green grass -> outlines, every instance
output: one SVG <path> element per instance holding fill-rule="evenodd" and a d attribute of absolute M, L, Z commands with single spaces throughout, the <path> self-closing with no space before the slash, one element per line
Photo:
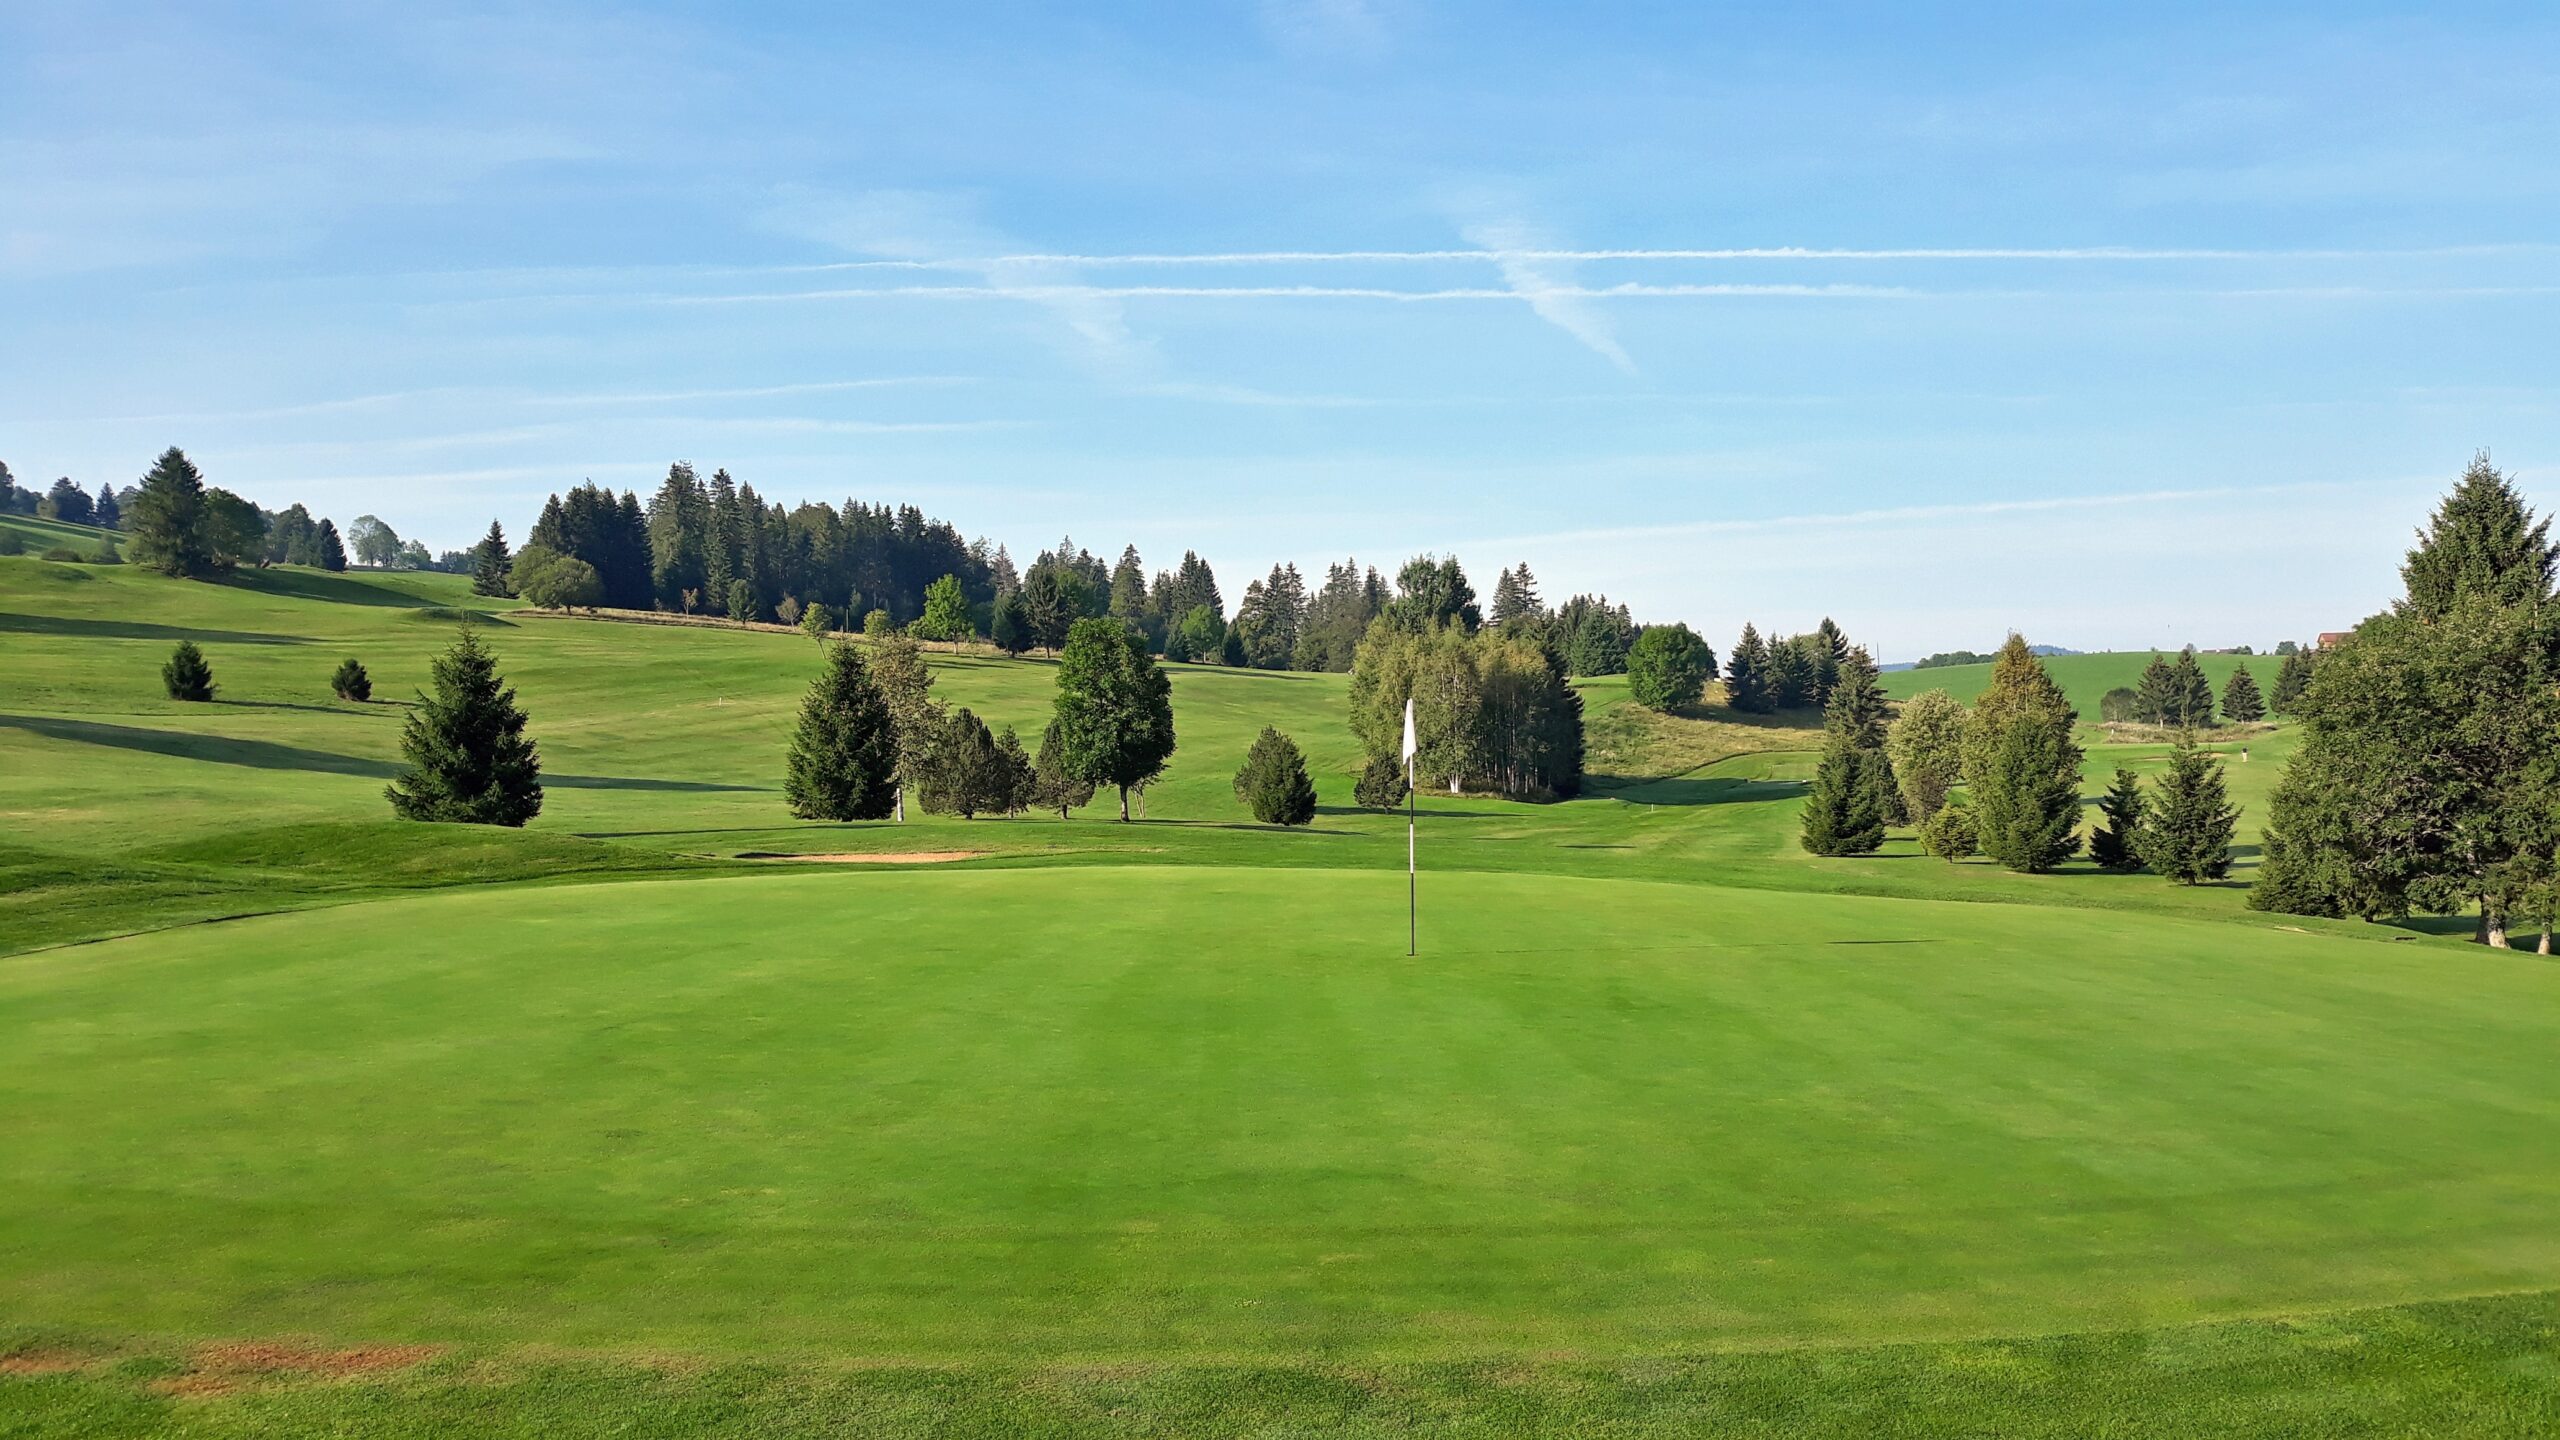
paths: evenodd
<path fill-rule="evenodd" d="M 1722 711 L 1648 718 L 1611 681 L 1586 684 L 1598 780 L 1563 805 L 1426 797 L 1423 955 L 1403 956 L 1403 819 L 1351 810 L 1343 678 L 1174 667 L 1180 750 L 1141 824 L 1050 817 L 841 826 L 792 821 L 778 793 L 782 743 L 817 650 L 800 636 L 537 616 L 443 576 L 250 572 L 221 585 L 0 557 L 0 1067 L 10 1179 L 0 1199 L 1 1434 L 2114 1434 L 2541 1434 L 2560 1421 L 2558 966 L 2403 929 L 2251 915 L 2238 884 L 2187 888 L 2075 866 L 2037 878 L 1926 859 L 1901 835 L 1879 857 L 1815 862 L 1792 843 L 1811 732 Z M 465 612 L 480 614 L 544 752 L 550 803 L 524 833 L 397 824 L 382 800 L 407 699 Z M 1326 809 L 1301 832 L 1249 824 L 1227 781 L 1264 723 L 1308 749 Z M 1046 662 L 938 656 L 939 694 L 1031 733 L 1053 688 Z M 2294 738 L 2280 729 L 2230 768 L 2247 874 L 2262 805 Z M 224 689 L 212 706 L 167 701 L 156 668 L 181 636 L 205 647 Z M 754 863 L 740 855 L 953 850 L 982 858 L 931 868 Z M 300 1350 L 428 1346 L 344 1377 Z M 374 671 L 375 704 L 336 702 L 327 677 L 350 654 Z M 2053 662 L 2077 693 L 2143 659 L 2092 655 Z M 2089 794 L 2116 763 L 2158 764 L 2161 745 L 2092 746 Z"/>
<path fill-rule="evenodd" d="M 2097 653 L 2043 657 L 2045 667 L 2063 689 L 2084 720 L 2096 720 L 2103 695 L 2115 687 L 2135 688 L 2155 651 Z M 1942 689 L 1968 704 L 1989 684 L 1990 663 L 1891 672 L 1881 677 L 1888 696 L 1901 700 L 1931 689 Z M 2282 656 L 2198 654 L 2198 660 L 2218 699 L 2230 673 L 2244 665 L 2251 670 L 2263 696 L 2271 691 Z"/>

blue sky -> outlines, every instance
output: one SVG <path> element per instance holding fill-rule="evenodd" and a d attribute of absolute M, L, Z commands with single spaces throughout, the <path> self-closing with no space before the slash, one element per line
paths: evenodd
<path fill-rule="evenodd" d="M 2411 526 L 2483 445 L 2546 505 L 2560 497 L 2560 17 L 2546 7 L 1456 5 L 1409 0 L 1115 6 L 446 7 L 74 4 L 0 7 L 0 448 L 21 482 L 133 480 L 161 446 L 183 444 L 218 484 L 459 547 L 497 516 L 518 536 L 546 493 L 586 478 L 647 491 L 673 459 L 726 468 L 771 498 L 910 500 L 1028 555 L 1061 534 L 1162 565 L 1197 547 L 1234 594 L 1271 563 L 1456 551 L 1479 582 L 1526 559 L 1551 597 L 1597 589 L 1726 644 L 1744 619 L 1791 631 L 1830 613 L 1887 659 L 1995 643 L 2008 628 L 2074 648 L 2272 641 L 2345 625 L 2388 599 Z"/>

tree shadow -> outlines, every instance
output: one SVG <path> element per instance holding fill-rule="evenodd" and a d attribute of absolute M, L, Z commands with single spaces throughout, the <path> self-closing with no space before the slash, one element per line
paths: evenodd
<path fill-rule="evenodd" d="M 1809 789 L 1807 782 L 1735 778 L 1676 777 L 1661 779 L 1638 779 L 1630 777 L 1593 776 L 1585 793 L 1630 804 L 1681 807 L 1785 800 L 1802 797 Z"/>
<path fill-rule="evenodd" d="M 407 769 L 398 762 L 353 756 L 275 742 L 193 734 L 65 718 L 0 714 L 0 728 L 14 728 L 56 740 L 99 745 L 170 757 L 251 768 L 390 779 Z M 546 788 L 653 791 L 677 793 L 759 793 L 771 787 L 639 778 L 546 773 L 541 778 Z"/>
<path fill-rule="evenodd" d="M 434 603 L 415 595 L 338 573 L 290 567 L 237 569 L 216 582 L 230 587 L 285 597 L 386 608 L 418 609 L 431 608 Z"/>
<path fill-rule="evenodd" d="M 202 643 L 297 646 L 312 643 L 303 637 L 267 633 L 209 629 L 118 620 L 41 616 L 0 613 L 0 633 L 43 634 L 97 639 L 192 640 Z"/>
<path fill-rule="evenodd" d="M 337 715 L 360 714 L 364 712 L 361 707 L 378 702 L 348 702 L 339 706 L 294 702 L 217 698 L 211 703 L 217 706 L 250 709 L 280 710 Z M 405 704 L 409 702 L 384 701 L 379 703 L 387 705 Z"/>

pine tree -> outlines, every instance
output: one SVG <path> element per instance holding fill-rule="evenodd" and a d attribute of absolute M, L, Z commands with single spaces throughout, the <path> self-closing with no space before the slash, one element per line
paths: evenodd
<path fill-rule="evenodd" d="M 1005 778 L 1002 813 L 1011 816 L 1023 813 L 1036 804 L 1038 781 L 1035 763 L 1020 741 L 1014 727 L 1009 725 L 997 734 L 996 743 Z"/>
<path fill-rule="evenodd" d="M 1571 639 L 1568 657 L 1568 673 L 1583 677 L 1612 675 L 1624 672 L 1627 656 L 1618 627 L 1610 616 L 1598 608 L 1585 611 Z"/>
<path fill-rule="evenodd" d="M 1967 723 L 1963 764 L 1981 853 L 2016 871 L 2032 873 L 2049 870 L 2078 851 L 2080 751 L 2070 732 L 2076 718 L 2061 690 L 2020 635 L 2012 634 L 1994 659 L 1991 678 Z"/>
<path fill-rule="evenodd" d="M 2253 723 L 2265 718 L 2266 707 L 2250 669 L 2244 664 L 2235 669 L 2225 684 L 2220 704 L 2223 719 L 2235 723 Z"/>
<path fill-rule="evenodd" d="M 1725 666 L 1725 685 L 1728 707 L 1744 713 L 1770 713 L 1774 708 L 1768 689 L 1768 649 L 1755 627 L 1747 622 Z"/>
<path fill-rule="evenodd" d="M 1850 647 L 1844 633 L 1830 617 L 1825 616 L 1805 643 L 1811 664 L 1811 682 L 1807 691 L 1807 703 L 1827 707 L 1841 667 L 1848 655 Z"/>
<path fill-rule="evenodd" d="M 341 699 L 358 703 L 369 702 L 372 690 L 371 681 L 365 667 L 356 659 L 351 657 L 342 662 L 332 676 L 332 691 Z"/>
<path fill-rule="evenodd" d="M 2183 729 L 2211 728 L 2215 722 L 2212 690 L 2192 647 L 2186 647 L 2171 665 L 2168 707 L 2162 722 Z"/>
<path fill-rule="evenodd" d="M 1354 785 L 1354 803 L 1368 809 L 1391 810 L 1403 805 L 1408 791 L 1406 768 L 1400 756 L 1389 753 L 1378 753 L 1368 757 Z"/>
<path fill-rule="evenodd" d="M 1034 764 L 1034 803 L 1041 809 L 1054 809 L 1063 821 L 1072 808 L 1080 808 L 1092 800 L 1096 787 L 1092 782 L 1079 779 L 1069 772 L 1058 725 L 1054 720 L 1045 729 L 1041 746 Z"/>
<path fill-rule="evenodd" d="M 2556 550 L 2549 538 L 2550 518 L 2536 519 L 2510 480 L 2492 465 L 2485 450 L 2476 455 L 2460 480 L 2437 508 L 2402 570 L 2407 592 L 2397 611 L 2425 622 L 2444 618 L 2465 597 L 2477 595 L 2502 606 L 2544 603 L 2552 594 Z"/>
<path fill-rule="evenodd" d="M 1537 590 L 1535 578 L 1524 560 L 1514 568 L 1501 572 L 1493 594 L 1489 623 L 1496 628 L 1507 628 L 1544 617 L 1544 607 Z"/>
<path fill-rule="evenodd" d="M 1872 853 L 1882 846 L 1889 817 L 1897 807 L 1890 765 L 1884 749 L 1886 702 L 1875 669 L 1863 650 L 1851 649 L 1839 660 L 1831 700 L 1825 711 L 1825 741 L 1822 757 L 1801 818 L 1803 848 L 1812 854 L 1832 857 Z"/>
<path fill-rule="evenodd" d="M 1262 823 L 1296 827 L 1310 822 L 1316 812 L 1317 796 L 1300 751 L 1293 741 L 1273 728 L 1265 727 L 1256 739 L 1234 780 L 1233 788 L 1240 802 Z"/>
<path fill-rule="evenodd" d="M 190 640 L 181 640 L 162 670 L 165 690 L 170 698 L 190 702 L 209 702 L 216 688 L 211 668 L 199 648 Z"/>
<path fill-rule="evenodd" d="M 2157 726 L 2170 723 L 2168 717 L 2176 706 L 2175 683 L 2169 661 L 2155 653 L 2142 672 L 2135 688 L 2133 719 L 2142 724 Z"/>
<path fill-rule="evenodd" d="M 2309 686 L 2314 662 L 2310 653 L 2298 650 L 2285 656 L 2280 666 L 2268 707 L 2275 715 L 2289 717 L 2297 714 L 2304 694 Z"/>
<path fill-rule="evenodd" d="M 523 734 L 527 720 L 496 668 L 494 658 L 467 627 L 453 646 L 432 663 L 433 694 L 424 694 L 405 722 L 402 744 L 410 768 L 385 790 L 397 814 L 406 819 L 520 827 L 540 812 L 543 796 L 536 745 Z"/>
<path fill-rule="evenodd" d="M 2228 803 L 2221 765 L 2189 740 L 2182 740 L 2173 752 L 2169 769 L 2159 778 L 2157 799 L 2144 816 L 2137 847 L 2141 862 L 2178 883 L 2188 885 L 2222 878 L 2228 873 L 2238 810 Z"/>
<path fill-rule="evenodd" d="M 919 787 L 919 798 L 926 811 L 972 819 L 982 812 L 1003 812 L 1011 802 L 1013 777 L 1008 760 L 987 725 L 965 706 L 949 714 L 929 751 L 930 759 Z"/>
<path fill-rule="evenodd" d="M 1018 588 L 999 593 L 991 612 L 990 639 L 1006 655 L 1019 655 L 1031 648 L 1034 643 L 1031 624 L 1022 593 Z"/>
<path fill-rule="evenodd" d="M 785 794 L 795 817 L 837 821 L 878 820 L 892 813 L 896 794 L 897 735 L 887 702 L 867 670 L 857 646 L 840 639 L 828 647 L 823 668 L 806 695 L 788 752 Z"/>
<path fill-rule="evenodd" d="M 92 505 L 92 522 L 99 527 L 111 531 L 121 529 L 121 507 L 110 483 L 102 481 L 97 495 Z"/>
<path fill-rule="evenodd" d="M 1812 650 L 1807 642 L 1816 637 L 1800 635 L 1775 642 L 1770 646 L 1767 689 L 1773 706 L 1778 709 L 1797 709 L 1812 704 L 1819 678 Z"/>
<path fill-rule="evenodd" d="M 2109 789 L 2099 802 L 2102 824 L 2091 834 L 2089 847 L 2092 860 L 2103 868 L 2121 871 L 2138 870 L 2143 864 L 2138 850 L 2147 809 L 2138 775 L 2132 769 L 2119 765 Z"/>
<path fill-rule="evenodd" d="M 208 529 L 204 486 L 201 474 L 178 447 L 166 449 L 143 478 L 129 518 L 134 562 L 174 576 L 199 577 L 212 573 L 218 566 Z"/>
<path fill-rule="evenodd" d="M 509 572 L 512 559 L 500 522 L 493 519 L 488 531 L 472 552 L 473 568 L 473 593 L 483 596 L 505 597 L 510 595 Z"/>
<path fill-rule="evenodd" d="M 347 567 L 347 556 L 343 543 L 333 522 L 324 518 L 319 523 L 316 545 L 316 557 L 319 568 L 329 572 L 343 572 Z"/>

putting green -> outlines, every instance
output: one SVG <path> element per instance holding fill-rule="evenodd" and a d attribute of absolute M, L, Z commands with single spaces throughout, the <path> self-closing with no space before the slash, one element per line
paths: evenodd
<path fill-rule="evenodd" d="M 2223 921 L 1524 875 L 1426 876 L 1424 955 L 1405 958 L 1400 873 L 1199 867 L 883 872 L 847 867 L 810 873 L 468 890 L 164 932 L 0 960 L 0 1091 L 11 1098 L 0 1308 L 23 1325 L 182 1336 L 288 1333 L 768 1356 L 1282 1358 L 1618 1351 L 2031 1333 L 2395 1301 L 2559 1283 L 2560 968 L 2532 957 L 2350 940 Z"/>

